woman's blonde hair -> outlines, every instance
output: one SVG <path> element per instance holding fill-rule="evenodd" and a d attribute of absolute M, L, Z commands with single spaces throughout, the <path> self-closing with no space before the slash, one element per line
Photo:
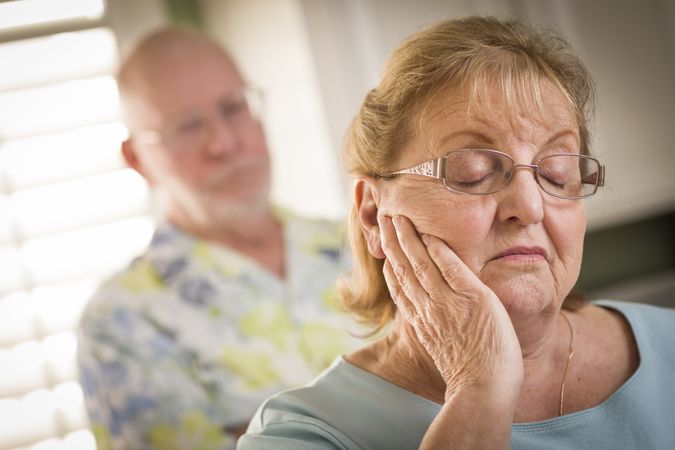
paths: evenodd
<path fill-rule="evenodd" d="M 379 85 L 368 93 L 350 127 L 343 156 L 345 165 L 354 177 L 369 177 L 387 174 L 395 170 L 400 150 L 415 137 L 416 127 L 424 111 L 436 94 L 450 90 L 468 92 L 470 105 L 488 95 L 486 86 L 496 87 L 508 106 L 526 101 L 539 110 L 543 108 L 541 82 L 546 79 L 562 93 L 576 115 L 580 138 L 580 152 L 589 154 L 589 122 L 594 104 L 594 90 L 592 78 L 584 65 L 564 40 L 552 31 L 535 28 L 517 21 L 475 16 L 437 23 L 409 37 L 390 57 Z M 353 270 L 339 282 L 338 290 L 343 305 L 367 324 L 379 330 L 393 318 L 396 310 L 382 275 L 383 261 L 372 256 L 361 231 L 356 209 L 352 207 L 349 229 L 353 260 Z M 567 303 L 577 302 L 572 295 Z"/>

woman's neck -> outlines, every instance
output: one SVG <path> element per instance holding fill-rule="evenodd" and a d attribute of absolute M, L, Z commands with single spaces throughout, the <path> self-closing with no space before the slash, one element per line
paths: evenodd
<path fill-rule="evenodd" d="M 388 335 L 383 339 L 347 358 L 350 362 L 426 399 L 442 404 L 445 398 L 446 386 L 432 359 L 416 338 L 414 330 L 398 317 Z M 544 391 L 558 393 L 559 384 L 557 375 L 552 378 L 551 374 L 562 375 L 563 360 L 567 355 L 567 338 L 559 334 L 568 330 L 560 317 L 560 323 L 549 324 L 549 329 L 540 328 L 548 332 L 536 336 L 532 333 L 525 333 L 530 340 L 526 342 L 528 353 L 524 353 L 523 358 L 525 373 L 519 404 L 529 404 L 527 398 L 536 398 Z"/>
<path fill-rule="evenodd" d="M 348 361 L 402 388 L 422 397 L 440 404 L 444 403 L 445 389 L 445 384 L 432 359 L 417 340 L 411 327 L 405 325 L 398 315 L 387 336 L 371 345 L 348 356 Z"/>

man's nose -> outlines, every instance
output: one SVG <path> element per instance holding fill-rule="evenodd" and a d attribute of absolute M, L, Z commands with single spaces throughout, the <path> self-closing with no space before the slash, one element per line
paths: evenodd
<path fill-rule="evenodd" d="M 239 134 L 232 124 L 224 118 L 216 116 L 211 118 L 208 129 L 208 135 L 204 149 L 207 156 L 214 158 L 219 158 L 237 151 L 240 144 Z"/>

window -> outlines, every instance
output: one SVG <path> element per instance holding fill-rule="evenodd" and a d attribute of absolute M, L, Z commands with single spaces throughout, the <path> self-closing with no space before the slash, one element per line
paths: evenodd
<path fill-rule="evenodd" d="M 76 342 L 74 331 L 84 306 L 101 279 L 124 266 L 148 244 L 154 224 L 149 212 L 149 192 L 143 179 L 123 165 L 118 148 L 127 131 L 119 121 L 118 96 L 112 73 L 117 62 L 117 41 L 107 22 L 104 0 L 23 0 L 0 2 L 0 61 L 4 61 L 0 77 L 0 268 L 0 440 L 0 449 L 96 449 L 88 424 L 75 366 Z"/>

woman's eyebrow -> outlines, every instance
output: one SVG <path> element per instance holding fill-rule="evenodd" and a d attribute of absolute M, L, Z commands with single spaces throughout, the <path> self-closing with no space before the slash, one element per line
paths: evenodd
<path fill-rule="evenodd" d="M 573 129 L 565 129 L 557 132 L 548 139 L 544 145 L 548 145 L 564 137 L 569 136 L 574 138 L 576 145 L 579 146 L 580 142 L 579 135 L 577 131 Z"/>
<path fill-rule="evenodd" d="M 460 130 L 444 136 L 438 141 L 442 146 L 446 144 L 450 141 L 466 137 L 471 138 L 479 142 L 483 142 L 491 146 L 494 146 L 494 140 L 485 134 L 479 131 L 475 130 Z"/>

